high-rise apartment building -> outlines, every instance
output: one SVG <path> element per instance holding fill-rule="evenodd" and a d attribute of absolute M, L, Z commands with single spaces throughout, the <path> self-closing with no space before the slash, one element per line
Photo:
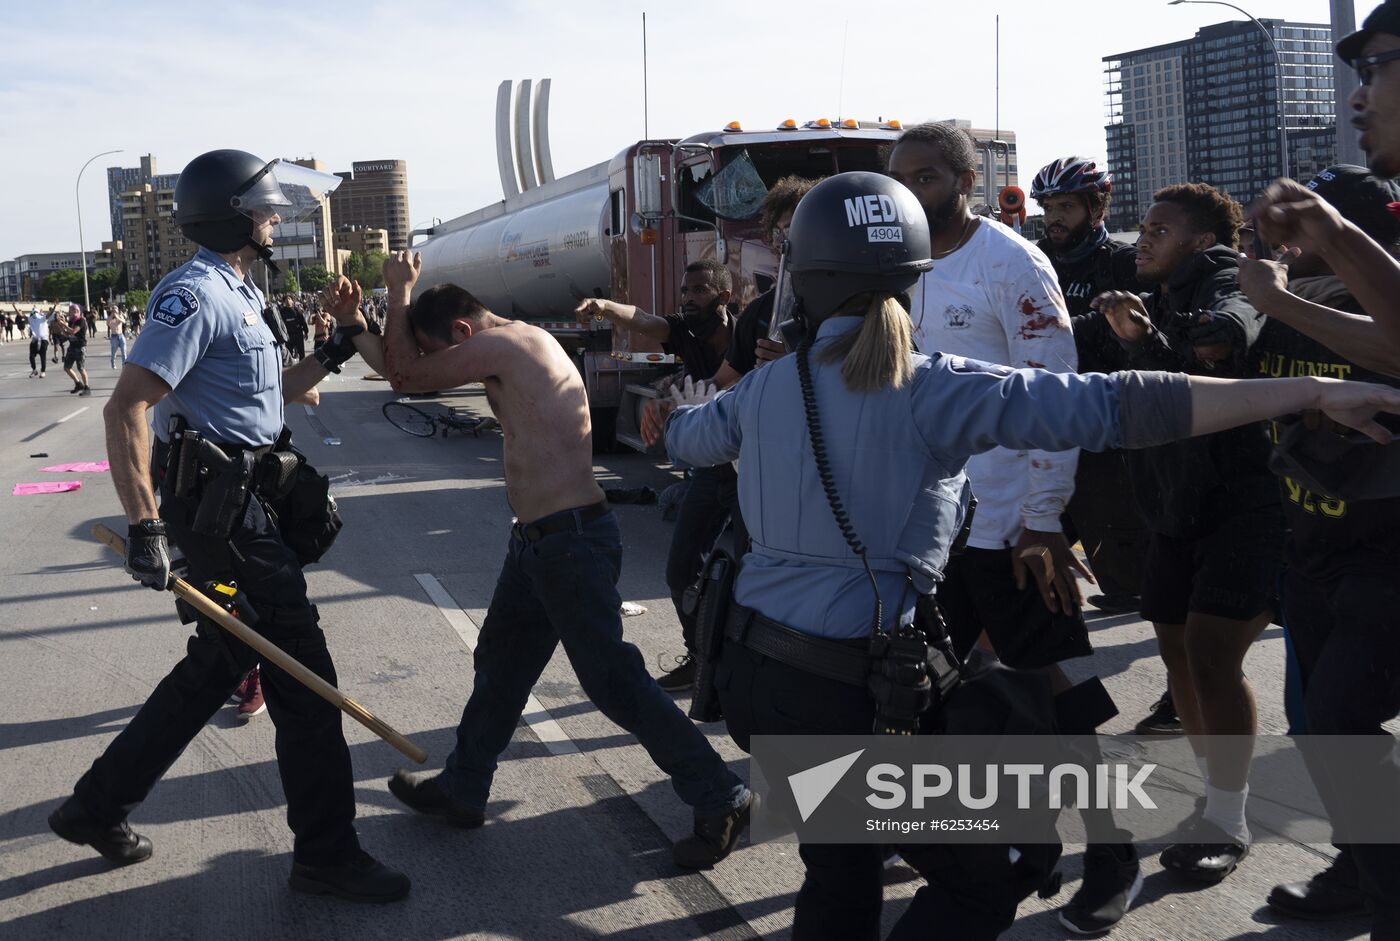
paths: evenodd
<path fill-rule="evenodd" d="M 114 167 L 106 168 L 112 235 L 112 241 L 124 241 L 122 210 L 122 195 L 129 191 L 139 189 L 142 185 L 150 184 L 154 190 L 173 189 L 179 174 L 157 174 L 154 155 L 145 155 L 140 160 L 140 166 L 132 168 Z"/>
<path fill-rule="evenodd" d="M 352 163 L 352 172 L 337 172 L 345 181 L 330 194 L 331 214 L 336 226 L 383 229 L 389 233 L 389 247 L 391 251 L 408 249 L 410 229 L 406 162 L 401 160 L 378 160 Z"/>
<path fill-rule="evenodd" d="M 1115 180 L 1108 227 L 1115 231 L 1135 230 L 1155 191 L 1171 184 L 1203 180 L 1246 204 L 1280 173 L 1279 115 L 1280 61 L 1290 175 L 1305 179 L 1334 160 L 1333 52 L 1329 25 L 1260 20 L 1269 36 L 1251 21 L 1233 21 L 1204 27 L 1189 39 L 1105 57 L 1108 163 Z M 1276 60 L 1269 37 L 1279 49 Z"/>
<path fill-rule="evenodd" d="M 185 238 L 173 221 L 174 186 L 158 189 L 147 183 L 122 194 L 123 227 L 126 235 L 123 245 L 124 258 L 127 266 L 129 287 L 151 289 L 168 273 L 188 261 L 198 248 L 194 243 Z"/>

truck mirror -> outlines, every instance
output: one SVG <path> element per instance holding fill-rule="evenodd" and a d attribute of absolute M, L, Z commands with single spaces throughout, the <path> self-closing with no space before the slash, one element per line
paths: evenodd
<path fill-rule="evenodd" d="M 647 219 L 658 219 L 662 212 L 662 188 L 663 175 L 660 155 L 655 153 L 642 153 L 634 157 L 635 200 L 637 212 Z"/>

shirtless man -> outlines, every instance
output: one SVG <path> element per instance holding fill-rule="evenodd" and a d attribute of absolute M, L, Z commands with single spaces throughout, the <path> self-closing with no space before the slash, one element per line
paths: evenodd
<path fill-rule="evenodd" d="M 593 476 L 588 402 L 580 375 L 556 340 L 542 329 L 494 315 L 469 293 L 451 284 L 436 285 L 409 304 L 421 267 L 420 255 L 403 251 L 388 259 L 383 268 L 389 303 L 385 331 L 386 373 L 395 392 L 421 392 L 481 382 L 504 434 L 504 460 L 508 502 L 516 515 L 506 556 L 475 652 L 473 689 L 458 726 L 456 746 L 439 774 L 399 771 L 388 783 L 393 794 L 415 811 L 442 816 L 462 829 L 481 826 L 498 755 L 507 748 L 531 690 L 560 641 L 587 695 L 607 717 L 636 736 L 659 767 L 671 775 L 676 793 L 695 810 L 694 832 L 673 845 L 673 860 L 683 868 L 708 868 L 728 855 L 749 822 L 750 792 L 646 671 L 639 651 L 623 639 L 617 583 L 621 564 L 620 528 Z"/>

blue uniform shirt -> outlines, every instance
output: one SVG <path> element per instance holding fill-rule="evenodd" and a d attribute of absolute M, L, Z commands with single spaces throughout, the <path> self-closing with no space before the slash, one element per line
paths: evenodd
<path fill-rule="evenodd" d="M 173 390 L 155 408 L 156 435 L 166 441 L 170 416 L 181 415 L 191 427 L 215 443 L 262 446 L 274 443 L 284 424 L 280 360 L 273 335 L 262 318 L 263 296 L 255 286 L 238 278 L 232 267 L 217 254 L 202 246 L 191 261 L 167 275 L 151 294 L 142 330 L 127 359 L 159 375 Z"/>
<path fill-rule="evenodd" d="M 1016 370 L 945 355 L 914 355 L 915 378 L 901 389 L 857 394 L 844 387 L 839 364 L 822 364 L 815 355 L 835 337 L 861 326 L 862 317 L 837 317 L 821 323 L 811 359 L 813 381 L 827 452 L 838 494 L 867 553 L 885 606 L 885 627 L 912 619 L 913 595 L 904 591 L 912 574 L 917 590 L 928 591 L 940 576 L 959 523 L 963 468 L 969 456 L 998 446 L 1056 451 L 1078 446 L 1096 450 L 1120 445 L 1118 379 L 1114 376 L 1062 374 L 1033 369 Z M 666 425 L 666 444 L 674 461 L 693 466 L 711 466 L 739 459 L 739 503 L 753 542 L 736 584 L 736 600 L 779 622 L 815 635 L 842 639 L 869 636 L 874 600 L 860 560 L 847 545 L 834 520 L 818 475 L 807 431 L 794 355 L 747 374 L 739 383 L 704 406 L 679 408 Z"/>

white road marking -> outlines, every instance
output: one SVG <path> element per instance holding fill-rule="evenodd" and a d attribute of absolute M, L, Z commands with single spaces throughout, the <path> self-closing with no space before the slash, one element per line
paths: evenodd
<path fill-rule="evenodd" d="M 82 413 L 88 410 L 89 406 L 84 406 L 61 418 L 57 419 L 58 424 L 64 423 Z"/>
<path fill-rule="evenodd" d="M 480 631 L 478 627 L 436 578 L 430 574 L 414 574 L 415 579 L 461 639 L 470 652 L 475 652 Z M 528 698 L 525 711 L 522 718 L 553 755 L 577 754 L 580 750 L 532 693 Z"/>

